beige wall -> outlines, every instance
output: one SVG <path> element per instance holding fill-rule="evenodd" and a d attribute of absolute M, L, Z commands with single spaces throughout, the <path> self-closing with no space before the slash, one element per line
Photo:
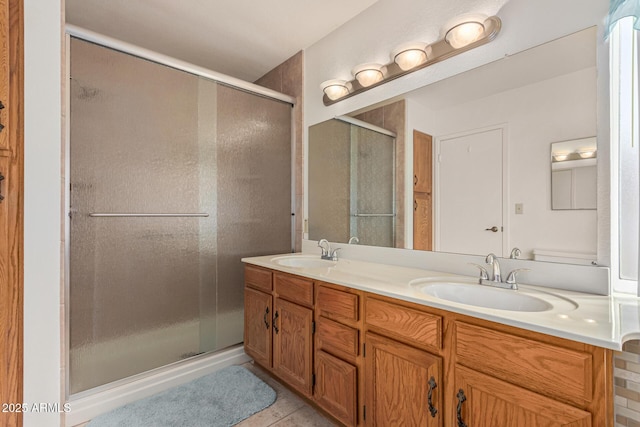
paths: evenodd
<path fill-rule="evenodd" d="M 294 182 L 295 200 L 295 252 L 301 251 L 301 245 L 304 228 L 303 222 L 304 214 L 303 210 L 304 196 L 303 170 L 304 164 L 303 139 L 303 52 L 302 50 L 257 80 L 254 83 L 296 98 L 293 111 L 294 137 L 295 183 Z"/>

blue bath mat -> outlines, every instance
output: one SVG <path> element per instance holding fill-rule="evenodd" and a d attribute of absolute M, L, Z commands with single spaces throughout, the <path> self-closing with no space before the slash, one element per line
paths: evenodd
<path fill-rule="evenodd" d="M 271 405 L 277 397 L 274 390 L 242 366 L 231 366 L 169 390 L 129 404 L 97 417 L 89 423 L 87 427 L 171 427 L 175 426 L 194 427 L 216 427 L 231 426 Z"/>

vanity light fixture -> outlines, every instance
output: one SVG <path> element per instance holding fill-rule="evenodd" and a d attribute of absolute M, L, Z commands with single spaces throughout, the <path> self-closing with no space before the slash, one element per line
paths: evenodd
<path fill-rule="evenodd" d="M 383 70 L 383 65 L 375 63 L 367 63 L 354 67 L 352 73 L 361 86 L 366 87 L 370 86 L 381 81 L 384 77 Z"/>
<path fill-rule="evenodd" d="M 567 160 L 570 154 L 569 152 L 556 152 L 558 153 L 553 153 L 554 160 L 557 161 L 563 161 Z"/>
<path fill-rule="evenodd" d="M 348 83 L 344 80 L 335 79 L 331 79 L 321 83 L 321 87 L 326 97 L 332 100 L 337 100 L 349 94 L 349 90 Z"/>
<path fill-rule="evenodd" d="M 328 80 L 320 84 L 324 93 L 323 101 L 324 105 L 328 106 L 347 98 L 417 70 L 421 69 L 492 41 L 498 34 L 501 28 L 501 20 L 496 16 L 488 17 L 473 15 L 466 15 L 456 20 L 449 26 L 441 39 L 433 43 L 414 42 L 402 45 L 392 51 L 390 63 L 384 65 L 376 64 L 364 64 L 353 69 L 354 79 L 348 82 L 341 80 Z"/>

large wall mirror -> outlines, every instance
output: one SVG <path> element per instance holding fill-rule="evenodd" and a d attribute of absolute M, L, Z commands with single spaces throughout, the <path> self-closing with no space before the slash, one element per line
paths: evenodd
<path fill-rule="evenodd" d="M 517 246 L 522 259 L 589 264 L 597 259 L 597 213 L 594 193 L 579 200 L 579 206 L 563 205 L 552 193 L 553 160 L 549 159 L 550 145 L 558 141 L 582 140 L 596 134 L 596 30 L 592 27 L 424 87 L 349 115 L 366 123 L 348 123 L 335 119 L 309 127 L 308 201 L 308 238 L 315 241 L 324 238 L 337 242 L 429 250 L 464 254 L 485 255 L 490 252 L 507 258 Z M 595 184 L 595 167 L 589 168 L 589 185 Z M 366 201 L 357 199 L 366 187 L 369 192 Z"/>

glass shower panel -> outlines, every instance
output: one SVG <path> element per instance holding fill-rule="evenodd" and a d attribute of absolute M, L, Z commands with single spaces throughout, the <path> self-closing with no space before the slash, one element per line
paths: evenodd
<path fill-rule="evenodd" d="M 337 120 L 329 120 L 310 127 L 309 132 L 308 156 L 309 160 L 308 173 L 308 218 L 309 238 L 313 240 L 327 239 L 332 242 L 348 242 L 350 235 L 350 188 L 351 124 Z"/>
<path fill-rule="evenodd" d="M 201 168 L 202 164 L 215 165 L 215 120 L 199 120 L 199 80 L 195 76 L 79 40 L 71 39 L 71 155 L 70 328 L 70 392 L 74 393 L 158 367 L 213 348 L 202 348 L 200 342 L 200 302 L 204 293 L 208 307 L 215 308 L 215 200 L 205 196 L 215 194 L 215 167 Z M 215 106 L 215 87 L 214 83 L 202 94 Z M 183 214 L 208 214 L 193 217 Z"/>
<path fill-rule="evenodd" d="M 217 195 L 218 199 L 217 220 L 217 261 L 218 265 L 217 304 L 218 326 L 216 330 L 218 346 L 222 347 L 243 341 L 243 271 L 241 257 L 292 252 L 292 229 L 291 202 L 292 198 L 291 171 L 291 105 L 269 99 L 225 86 L 219 85 L 217 107 Z"/>
<path fill-rule="evenodd" d="M 360 244 L 375 246 L 393 247 L 395 238 L 395 141 L 393 137 L 351 124 L 351 209 L 350 236 L 357 236 Z"/>
<path fill-rule="evenodd" d="M 226 87 L 212 81 L 74 38 L 71 42 L 70 240 L 69 247 L 69 392 L 73 394 L 194 356 L 243 342 L 243 256 L 291 252 L 291 105 Z"/>

